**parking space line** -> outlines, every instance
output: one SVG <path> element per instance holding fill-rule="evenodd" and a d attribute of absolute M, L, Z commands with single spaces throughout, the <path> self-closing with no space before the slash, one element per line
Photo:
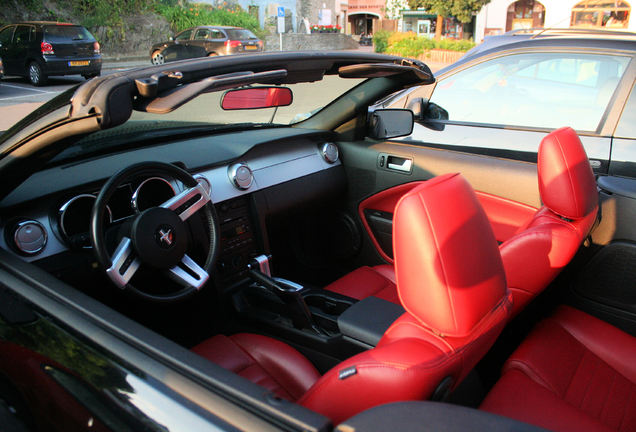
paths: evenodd
<path fill-rule="evenodd" d="M 5 98 L 0 98 L 0 101 L 10 100 L 24 98 L 35 97 L 39 95 L 23 95 L 21 96 L 17 96 Z M 57 92 L 47 92 L 45 93 L 55 94 L 59 92 Z"/>
<path fill-rule="evenodd" d="M 6 86 L 12 88 L 20 89 L 23 90 L 27 90 L 42 93 L 54 93 L 48 91 L 36 89 L 25 87 L 9 84 L 3 82 L 2 85 L 2 86 Z"/>

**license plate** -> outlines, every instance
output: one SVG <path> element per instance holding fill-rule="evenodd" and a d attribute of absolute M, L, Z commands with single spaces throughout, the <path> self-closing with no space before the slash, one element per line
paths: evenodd
<path fill-rule="evenodd" d="M 70 67 L 84 66 L 88 66 L 90 62 L 91 61 L 69 61 L 68 63 Z"/>
<path fill-rule="evenodd" d="M 245 50 L 254 50 L 258 49 L 258 47 L 254 45 L 246 45 L 245 48 Z"/>

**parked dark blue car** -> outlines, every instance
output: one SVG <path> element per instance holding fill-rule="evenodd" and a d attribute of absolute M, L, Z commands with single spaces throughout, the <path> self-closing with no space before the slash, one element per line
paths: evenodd
<path fill-rule="evenodd" d="M 45 85 L 49 76 L 76 75 L 83 75 L 87 80 L 101 74 L 102 61 L 100 45 L 89 31 L 82 26 L 66 23 L 39 21 L 33 21 L 8 25 L 0 28 L 0 56 L 4 61 L 5 74 L 24 76 L 35 86 Z"/>

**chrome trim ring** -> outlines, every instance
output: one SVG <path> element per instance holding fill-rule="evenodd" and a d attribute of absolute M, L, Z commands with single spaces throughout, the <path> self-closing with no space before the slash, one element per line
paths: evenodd
<path fill-rule="evenodd" d="M 330 142 L 325 142 L 321 147 L 320 152 L 325 161 L 332 164 L 338 161 L 339 156 L 339 152 L 338 148 L 334 143 Z"/>
<path fill-rule="evenodd" d="M 14 231 L 13 239 L 15 247 L 22 253 L 30 256 L 35 255 L 39 253 L 44 249 L 46 245 L 48 240 L 48 236 L 47 232 L 45 228 L 40 222 L 33 220 L 26 220 L 20 222 L 15 226 Z M 23 241 L 19 237 L 21 230 L 28 225 L 34 225 L 40 230 L 42 239 L 33 249 L 28 249 Z"/>
<path fill-rule="evenodd" d="M 192 177 L 201 185 L 208 195 L 209 197 L 211 193 L 211 184 L 209 180 L 205 176 L 201 174 L 197 174 Z"/>
<path fill-rule="evenodd" d="M 81 194 L 76 196 L 75 196 L 63 204 L 58 210 L 59 224 L 60 229 L 65 238 L 69 237 L 66 231 L 64 223 L 64 219 L 69 206 L 73 203 L 79 199 L 86 198 L 91 198 L 96 201 L 96 196 L 92 194 Z M 112 212 L 109 206 L 105 206 L 109 216 L 109 223 L 113 222 L 112 221 Z"/>
<path fill-rule="evenodd" d="M 138 200 L 140 192 L 142 187 L 149 182 L 158 180 L 168 185 L 173 193 L 173 198 L 177 194 L 175 189 L 173 185 L 167 180 L 161 177 L 155 177 L 150 177 L 141 182 L 134 192 L 131 198 L 131 205 L 133 209 L 136 213 L 140 213 L 138 205 Z"/>
<path fill-rule="evenodd" d="M 228 176 L 230 180 L 237 189 L 244 190 L 249 189 L 253 182 L 254 178 L 252 171 L 246 163 L 237 163 L 228 167 Z"/>

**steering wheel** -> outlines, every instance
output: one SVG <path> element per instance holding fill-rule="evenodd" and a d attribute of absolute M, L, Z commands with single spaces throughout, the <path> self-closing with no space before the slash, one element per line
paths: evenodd
<path fill-rule="evenodd" d="M 160 302 L 178 301 L 195 293 L 206 283 L 213 268 L 218 254 L 219 244 L 218 218 L 213 205 L 207 192 L 188 172 L 170 164 L 158 162 L 142 162 L 128 167 L 113 175 L 103 186 L 92 208 L 90 224 L 90 238 L 97 260 L 113 283 L 117 286 L 145 299 Z M 132 179 L 149 173 L 167 175 L 182 182 L 186 187 L 184 191 L 156 207 L 149 208 L 135 215 L 111 257 L 106 247 L 104 223 L 107 203 L 121 185 Z M 186 221 L 200 209 L 204 212 L 206 229 L 209 235 L 209 247 L 205 263 L 201 266 L 186 254 L 189 249 L 189 235 Z M 134 286 L 129 282 L 142 264 L 156 270 L 162 272 L 178 283 L 178 287 L 166 293 L 158 294 L 150 293 Z"/>

